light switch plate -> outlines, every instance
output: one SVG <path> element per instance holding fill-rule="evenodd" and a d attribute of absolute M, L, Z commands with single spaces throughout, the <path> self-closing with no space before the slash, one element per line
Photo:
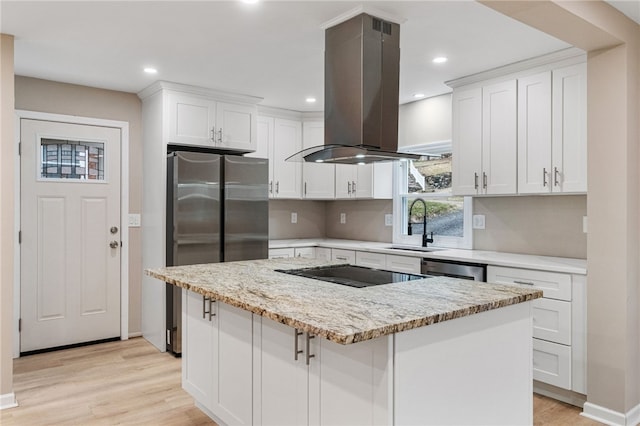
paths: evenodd
<path fill-rule="evenodd" d="M 141 215 L 139 214 L 129 214 L 128 217 L 128 226 L 131 227 L 140 227 L 141 225 Z"/>
<path fill-rule="evenodd" d="M 391 214 L 385 214 L 385 226 L 393 226 L 393 215 Z"/>
<path fill-rule="evenodd" d="M 346 213 L 340 213 L 340 223 L 342 224 L 346 224 Z"/>
<path fill-rule="evenodd" d="M 291 222 L 292 224 L 296 224 L 297 222 L 297 214 L 296 212 L 292 212 L 291 215 Z"/>
<path fill-rule="evenodd" d="M 473 229 L 485 229 L 485 216 L 483 215 L 473 215 L 472 221 L 473 227 Z"/>

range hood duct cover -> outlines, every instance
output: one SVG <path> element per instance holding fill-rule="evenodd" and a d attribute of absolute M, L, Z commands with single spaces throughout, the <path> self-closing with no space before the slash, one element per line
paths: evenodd
<path fill-rule="evenodd" d="M 400 56 L 399 40 L 400 26 L 363 13 L 325 30 L 325 145 L 309 148 L 291 156 L 286 160 L 350 164 L 397 160 L 401 158 L 420 158 L 416 155 L 398 153 L 399 68 Z"/>

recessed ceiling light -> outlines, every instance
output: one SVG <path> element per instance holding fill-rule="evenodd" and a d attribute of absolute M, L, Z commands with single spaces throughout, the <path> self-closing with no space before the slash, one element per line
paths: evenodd
<path fill-rule="evenodd" d="M 437 56 L 439 57 L 435 57 L 432 61 L 434 63 L 443 63 L 447 62 L 448 58 L 443 56 Z"/>
<path fill-rule="evenodd" d="M 314 97 L 308 97 L 305 99 L 307 103 L 314 103 L 318 100 Z"/>
<path fill-rule="evenodd" d="M 412 96 L 415 98 L 423 98 L 425 95 L 422 93 L 416 93 Z"/>
<path fill-rule="evenodd" d="M 144 70 L 145 73 L 152 74 L 156 74 L 158 72 L 157 69 L 150 67 L 145 67 Z"/>

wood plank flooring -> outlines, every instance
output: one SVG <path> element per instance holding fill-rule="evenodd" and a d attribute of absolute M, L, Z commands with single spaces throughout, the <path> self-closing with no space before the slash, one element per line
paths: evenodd
<path fill-rule="evenodd" d="M 23 357 L 14 361 L 14 389 L 20 406 L 0 411 L 0 422 L 1 426 L 72 425 L 216 425 L 194 405 L 192 398 L 181 389 L 181 370 L 180 359 L 158 351 L 141 337 L 124 341 L 113 342 Z M 534 394 L 534 426 L 557 425 L 594 425 L 599 424 L 579 415 L 581 409 Z"/>

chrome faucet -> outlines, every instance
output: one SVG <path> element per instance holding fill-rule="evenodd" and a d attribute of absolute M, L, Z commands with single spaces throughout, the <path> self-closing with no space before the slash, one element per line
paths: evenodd
<path fill-rule="evenodd" d="M 433 236 L 433 232 L 430 233 L 430 237 L 428 237 L 427 230 L 427 206 L 425 201 L 420 198 L 416 198 L 411 204 L 409 208 L 408 215 L 408 235 L 412 235 L 412 231 L 411 214 L 414 206 L 416 202 L 420 201 L 424 205 L 423 224 L 422 243 L 422 247 L 427 247 L 427 243 L 434 243 Z"/>

